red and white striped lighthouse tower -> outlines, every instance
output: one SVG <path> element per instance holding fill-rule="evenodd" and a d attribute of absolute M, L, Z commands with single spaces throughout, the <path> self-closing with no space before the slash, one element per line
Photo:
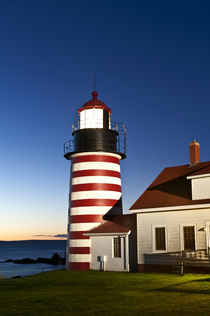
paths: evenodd
<path fill-rule="evenodd" d="M 66 269 L 75 270 L 86 270 L 90 269 L 91 257 L 90 252 L 91 246 L 89 237 L 82 234 L 102 223 L 104 214 L 122 214 L 122 210 L 120 164 L 120 160 L 126 157 L 126 133 L 124 124 L 112 123 L 110 118 L 112 112 L 103 102 L 97 99 L 97 92 L 92 92 L 92 99 L 86 103 L 78 110 L 79 116 L 79 121 L 72 131 L 73 139 L 64 144 L 64 157 L 71 161 L 71 174 L 69 200 L 68 221 L 68 234 L 66 256 Z"/>

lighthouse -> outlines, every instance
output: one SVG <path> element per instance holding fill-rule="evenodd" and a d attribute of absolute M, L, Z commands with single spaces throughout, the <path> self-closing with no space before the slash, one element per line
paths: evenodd
<path fill-rule="evenodd" d="M 122 214 L 122 202 L 121 183 L 120 160 L 126 158 L 126 131 L 124 123 L 116 123 L 111 121 L 112 110 L 108 108 L 104 102 L 98 100 L 98 95 L 95 90 L 92 94 L 92 99 L 85 103 L 78 111 L 79 119 L 76 124 L 72 124 L 72 139 L 64 144 L 64 157 L 71 161 L 70 189 L 69 196 L 68 221 L 67 236 L 66 261 L 66 269 L 71 270 L 89 270 L 91 267 L 91 242 L 90 237 L 83 234 L 102 223 L 105 214 L 111 215 Z"/>

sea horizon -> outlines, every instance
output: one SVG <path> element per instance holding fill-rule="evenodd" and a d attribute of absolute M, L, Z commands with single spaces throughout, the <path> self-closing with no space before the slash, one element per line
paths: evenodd
<path fill-rule="evenodd" d="M 39 263 L 33 264 L 16 264 L 12 262 L 6 262 L 6 260 L 11 259 L 15 260 L 18 259 L 31 258 L 29 259 L 46 258 L 51 258 L 54 253 L 58 253 L 61 257 L 65 257 L 66 240 L 62 239 L 50 240 L 31 239 L 29 240 L 1 241 L 0 242 L 0 276 L 11 277 L 15 275 L 23 276 L 38 273 L 41 271 L 46 271 L 64 268 L 64 265 L 55 266 L 48 264 Z"/>

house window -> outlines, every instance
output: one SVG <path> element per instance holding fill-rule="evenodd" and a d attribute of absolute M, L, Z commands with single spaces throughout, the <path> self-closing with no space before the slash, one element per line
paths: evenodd
<path fill-rule="evenodd" d="M 165 227 L 155 227 L 155 250 L 166 250 L 166 240 L 165 231 Z"/>
<path fill-rule="evenodd" d="M 119 258 L 121 258 L 121 238 L 119 237 L 114 237 L 113 240 L 113 251 L 114 257 Z"/>
<path fill-rule="evenodd" d="M 183 229 L 184 245 L 184 250 L 195 250 L 195 233 L 194 226 L 184 226 Z"/>

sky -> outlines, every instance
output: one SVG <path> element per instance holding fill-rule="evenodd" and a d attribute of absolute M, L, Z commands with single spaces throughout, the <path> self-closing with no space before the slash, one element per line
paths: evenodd
<path fill-rule="evenodd" d="M 77 118 L 77 110 L 90 99 L 94 86 L 94 74 L 96 74 L 96 89 L 100 99 L 112 108 L 112 121 L 125 122 L 127 129 L 127 158 L 121 162 L 124 213 L 128 212 L 129 208 L 164 167 L 189 164 L 189 143 L 195 138 L 201 145 L 201 161 L 210 161 L 209 133 L 210 98 L 210 2 L 206 0 L 165 0 L 119 0 L 35 0 L 1 0 L 0 5 L 0 240 L 60 238 L 66 234 L 70 167 L 70 162 L 63 157 L 63 143 L 71 138 L 71 125 Z"/>

